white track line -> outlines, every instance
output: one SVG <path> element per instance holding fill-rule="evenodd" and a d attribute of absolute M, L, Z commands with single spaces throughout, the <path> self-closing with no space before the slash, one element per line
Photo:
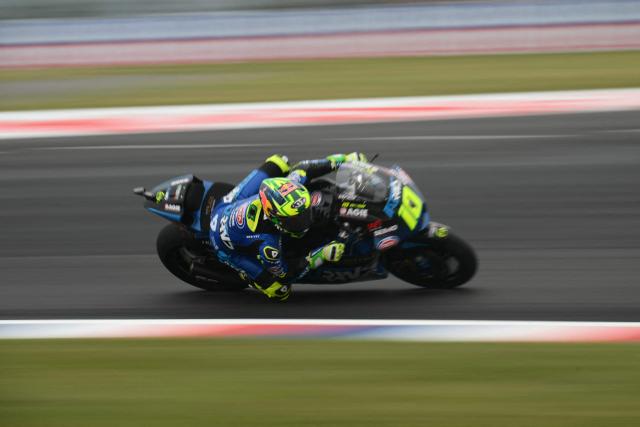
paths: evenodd
<path fill-rule="evenodd" d="M 560 134 L 558 135 L 434 135 L 412 136 L 399 136 L 377 137 L 364 137 L 342 138 L 334 138 L 329 140 L 336 141 L 387 141 L 391 140 L 396 141 L 433 140 L 499 140 L 522 139 L 545 139 L 568 138 L 574 138 L 580 136 L 576 134 Z"/>
<path fill-rule="evenodd" d="M 433 326 L 444 325 L 467 326 L 576 326 L 592 327 L 596 326 L 609 327 L 640 327 L 640 322 L 572 321 L 535 321 L 513 320 L 504 321 L 496 320 L 391 320 L 383 319 L 379 320 L 373 319 L 255 319 L 245 318 L 243 319 L 62 319 L 58 320 L 52 319 L 36 320 L 32 319 L 0 320 L 0 326 L 24 324 L 44 325 L 51 324 L 101 324 L 124 325 L 228 325 L 238 324 L 245 325 L 263 324 L 286 325 L 294 324 L 301 325 L 342 325 L 365 326 Z"/>
<path fill-rule="evenodd" d="M 32 150 L 44 150 L 48 151 L 67 150 L 137 150 L 152 149 L 156 150 L 161 149 L 193 149 L 208 148 L 212 149 L 231 148 L 265 147 L 265 144 L 186 144 L 182 145 L 178 144 L 172 145 L 113 145 L 79 146 L 40 147 L 32 148 Z M 269 146 L 281 146 L 284 144 L 269 144 Z"/>
<path fill-rule="evenodd" d="M 611 130 L 605 130 L 602 132 L 613 133 L 640 133 L 640 129 L 615 129 Z"/>

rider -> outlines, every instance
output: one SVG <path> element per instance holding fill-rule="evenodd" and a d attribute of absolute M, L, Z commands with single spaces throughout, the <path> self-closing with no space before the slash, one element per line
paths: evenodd
<path fill-rule="evenodd" d="M 317 268 L 324 262 L 336 262 L 340 260 L 345 248 L 344 244 L 335 240 L 310 252 L 301 265 L 289 266 L 282 256 L 282 240 L 283 234 L 296 238 L 302 238 L 311 226 L 311 195 L 304 185 L 313 179 L 335 170 L 344 162 L 367 161 L 363 154 L 354 152 L 350 154 L 335 154 L 324 159 L 303 161 L 294 166 L 291 172 L 286 156 L 274 155 L 268 158 L 262 166 L 252 172 L 221 200 L 221 204 L 213 210 L 210 226 L 210 238 L 220 260 L 236 270 L 245 281 L 268 297 L 283 301 L 289 298 L 291 291 L 291 283 L 311 269 Z"/>

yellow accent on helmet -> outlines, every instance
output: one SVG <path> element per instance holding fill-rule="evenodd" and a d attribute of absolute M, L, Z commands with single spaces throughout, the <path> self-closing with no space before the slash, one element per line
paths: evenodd
<path fill-rule="evenodd" d="M 288 178 L 270 178 L 264 180 L 260 186 L 259 197 L 266 216 L 277 226 L 284 231 L 292 233 L 298 233 L 306 231 L 311 225 L 310 207 L 311 205 L 311 197 L 308 190 L 303 186 Z"/>
<path fill-rule="evenodd" d="M 248 207 L 246 213 L 246 219 L 247 225 L 252 232 L 255 232 L 259 221 L 261 216 L 262 208 L 263 208 L 260 200 L 254 200 Z"/>

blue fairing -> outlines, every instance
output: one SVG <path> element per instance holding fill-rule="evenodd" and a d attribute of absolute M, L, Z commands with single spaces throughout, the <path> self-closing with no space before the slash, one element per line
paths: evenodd
<path fill-rule="evenodd" d="M 202 181 L 192 175 L 182 175 L 166 181 L 156 186 L 150 191 L 156 196 L 156 200 L 150 200 L 145 203 L 145 208 L 149 211 L 167 220 L 174 222 L 183 223 L 189 226 L 197 235 L 202 232 L 200 218 L 206 196 L 213 183 L 209 181 Z M 194 185 L 201 185 L 203 189 L 201 198 L 197 203 L 198 208 L 187 212 L 185 207 L 187 194 Z M 191 209 L 193 209 L 194 201 L 190 200 Z"/>
<path fill-rule="evenodd" d="M 194 214 L 193 223 L 192 221 L 191 227 L 194 231 L 198 232 L 202 232 L 201 225 L 201 212 L 203 207 L 204 201 L 204 196 L 198 209 Z M 203 181 L 204 189 L 203 195 L 206 195 L 212 186 L 214 182 L 207 181 Z"/>
<path fill-rule="evenodd" d="M 168 221 L 180 222 L 181 216 L 180 214 L 170 213 L 159 209 L 148 207 L 147 209 L 151 212 L 156 214 L 165 219 L 170 220 Z"/>

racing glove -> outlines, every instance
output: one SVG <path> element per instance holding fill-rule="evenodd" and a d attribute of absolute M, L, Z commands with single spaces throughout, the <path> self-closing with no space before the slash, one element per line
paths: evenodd
<path fill-rule="evenodd" d="M 321 266 L 325 262 L 339 262 L 343 255 L 345 248 L 345 244 L 336 241 L 332 241 L 326 245 L 317 249 L 309 254 L 307 257 L 308 265 L 310 269 L 315 269 Z"/>
<path fill-rule="evenodd" d="M 358 161 L 363 162 L 367 162 L 366 154 L 357 152 L 353 152 L 348 154 L 334 154 L 326 157 L 331 163 L 332 169 L 336 170 L 335 169 L 343 163 Z"/>
<path fill-rule="evenodd" d="M 357 152 L 353 152 L 348 154 L 345 156 L 345 162 L 353 162 L 357 161 L 367 163 L 368 161 L 366 155 L 363 153 Z"/>
<path fill-rule="evenodd" d="M 291 293 L 291 285 L 283 284 L 277 281 L 275 281 L 269 285 L 261 286 L 257 283 L 252 283 L 251 286 L 265 295 L 270 299 L 274 299 L 278 301 L 286 301 L 289 297 Z"/>

